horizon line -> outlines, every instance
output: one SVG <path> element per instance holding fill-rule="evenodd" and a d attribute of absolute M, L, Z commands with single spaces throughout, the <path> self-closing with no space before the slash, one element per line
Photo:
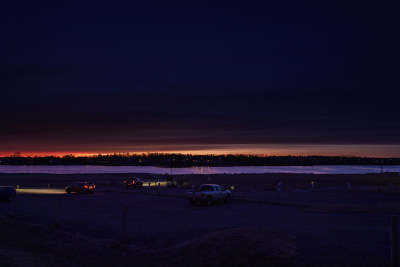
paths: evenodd
<path fill-rule="evenodd" d="M 62 158 L 70 156 L 76 158 L 93 157 L 93 158 L 105 156 L 120 156 L 124 157 L 141 156 L 155 155 L 168 156 L 176 155 L 185 156 L 231 156 L 229 155 L 238 156 L 243 156 L 266 157 L 328 157 L 361 158 L 394 159 L 400 159 L 399 156 L 388 157 L 376 156 L 360 156 L 348 154 L 326 155 L 319 154 L 295 155 L 288 154 L 284 155 L 252 153 L 240 153 L 206 154 L 198 154 L 175 152 L 114 152 L 110 153 L 72 153 L 62 154 L 64 153 L 56 154 L 46 154 L 40 155 L 36 154 L 26 155 L 15 155 L 15 153 L 10 155 L 1 155 L 0 153 L 0 158 L 28 158 L 32 157 L 43 158 L 49 157 Z"/>
<path fill-rule="evenodd" d="M 17 148 L 0 151 L 0 157 L 15 155 L 26 156 L 64 156 L 68 155 L 81 156 L 85 156 L 119 154 L 147 154 L 152 153 L 157 154 L 173 154 L 196 155 L 227 155 L 231 154 L 238 155 L 258 155 L 289 156 L 342 156 L 363 157 L 396 158 L 400 158 L 400 144 L 218 144 L 198 145 L 194 144 L 190 145 L 173 145 L 168 145 L 141 146 L 113 147 L 102 147 L 94 149 L 88 147 L 64 149 L 58 148 L 40 150 Z"/>

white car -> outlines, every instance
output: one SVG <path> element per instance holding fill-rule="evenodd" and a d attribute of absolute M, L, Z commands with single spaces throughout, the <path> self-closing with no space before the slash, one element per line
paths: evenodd
<path fill-rule="evenodd" d="M 190 204 L 194 205 L 195 204 L 201 202 L 199 203 L 204 203 L 208 206 L 212 204 L 213 202 L 218 201 L 224 201 L 227 203 L 231 201 L 232 195 L 231 191 L 229 190 L 224 189 L 221 185 L 213 184 L 204 184 L 200 186 L 198 190 L 194 190 L 188 191 L 186 192 L 186 196 Z"/>

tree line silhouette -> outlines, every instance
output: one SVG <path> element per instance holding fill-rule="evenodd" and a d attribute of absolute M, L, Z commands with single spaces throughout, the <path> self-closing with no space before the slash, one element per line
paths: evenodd
<path fill-rule="evenodd" d="M 182 154 L 160 153 L 143 153 L 139 154 L 125 153 L 101 154 L 90 156 L 75 156 L 71 154 L 63 156 L 46 156 L 24 157 L 20 154 L 14 153 L 14 155 L 6 157 L 0 157 L 0 164 L 5 165 L 103 165 L 126 166 L 155 166 L 177 168 L 181 167 L 208 166 L 220 167 L 225 166 L 301 166 L 324 165 L 400 165 L 400 158 L 381 158 L 365 157 L 343 156 L 277 156 L 257 155 L 237 154 L 215 155 L 202 155 Z"/>

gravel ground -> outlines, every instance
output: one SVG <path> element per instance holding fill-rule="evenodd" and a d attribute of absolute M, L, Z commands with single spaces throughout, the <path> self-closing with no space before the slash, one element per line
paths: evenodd
<path fill-rule="evenodd" d="M 106 242 L 112 241 L 117 243 L 123 239 L 123 212 L 127 206 L 126 220 L 125 242 L 129 249 L 147 251 L 165 248 L 215 232 L 222 230 L 255 227 L 262 227 L 287 233 L 295 237 L 298 245 L 298 255 L 294 264 L 298 266 L 373 266 L 389 264 L 389 213 L 379 212 L 329 212 L 331 210 L 314 212 L 308 208 L 276 203 L 243 201 L 239 198 L 228 204 L 217 203 L 211 207 L 189 205 L 185 199 L 177 194 L 180 189 L 170 188 L 163 188 L 159 196 L 156 188 L 129 191 L 125 192 L 118 189 L 99 190 L 94 194 L 83 195 L 49 194 L 20 194 L 14 203 L 0 203 L 1 215 L 3 226 L 2 231 L 7 231 L 6 224 L 14 221 L 51 229 L 58 225 L 57 231 L 64 233 L 72 233 L 76 236 L 91 238 Z M 83 250 L 90 250 L 86 243 L 76 243 L 77 247 Z M 323 193 L 301 192 L 305 194 L 314 194 L 315 199 Z M 18 248 L 18 240 L 12 240 L 12 247 Z M 6 244 L 0 241 L 1 247 L 6 248 Z M 251 198 L 251 193 L 247 193 L 247 200 Z M 18 228 L 12 230 L 19 232 Z M 31 239 L 28 234 L 27 239 Z"/>
<path fill-rule="evenodd" d="M 400 194 L 396 184 L 391 191 L 377 188 L 375 184 L 355 187 L 348 193 L 340 187 L 333 187 L 317 190 L 283 191 L 279 200 L 278 193 L 271 190 L 249 191 L 234 191 L 232 203 L 217 203 L 210 207 L 190 205 L 185 199 L 185 189 L 170 187 L 147 187 L 125 191 L 120 185 L 109 183 L 109 185 L 99 185 L 96 194 L 65 194 L 62 189 L 38 189 L 34 193 L 21 190 L 16 200 L 10 203 L 0 201 L 0 266 L 161 266 L 200 266 L 205 264 L 215 266 L 229 264 L 233 266 L 264 266 L 270 264 L 274 266 L 388 266 L 390 262 L 390 216 L 400 214 L 399 204 Z M 263 258 L 271 246 L 276 248 L 277 241 L 282 249 Z M 259 232 L 270 238 L 260 240 L 254 232 Z M 211 245 L 221 239 L 221 250 Z M 210 262 L 204 261 L 204 255 L 210 255 Z M 279 255 L 280 261 L 271 261 Z M 245 236 L 240 236 L 241 231 Z"/>

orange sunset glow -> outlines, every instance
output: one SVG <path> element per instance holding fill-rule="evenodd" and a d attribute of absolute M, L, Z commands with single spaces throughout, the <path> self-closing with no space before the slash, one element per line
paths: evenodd
<path fill-rule="evenodd" d="M 105 149 L 101 150 L 81 151 L 77 150 L 73 151 L 18 151 L 22 157 L 32 156 L 56 156 L 61 157 L 66 155 L 81 156 L 94 156 L 100 154 L 128 153 L 132 154 L 153 153 L 164 153 L 187 154 L 197 155 L 206 154 L 212 154 L 216 155 L 225 154 L 252 154 L 250 155 L 283 156 L 289 155 L 296 156 L 308 156 L 312 155 L 331 156 L 347 156 L 370 157 L 400 157 L 400 145 L 263 145 L 247 145 L 241 144 L 239 145 L 209 145 L 187 146 L 183 145 L 169 146 L 150 146 L 134 148 Z M 15 151 L 0 152 L 0 156 L 5 156 L 16 155 Z"/>

